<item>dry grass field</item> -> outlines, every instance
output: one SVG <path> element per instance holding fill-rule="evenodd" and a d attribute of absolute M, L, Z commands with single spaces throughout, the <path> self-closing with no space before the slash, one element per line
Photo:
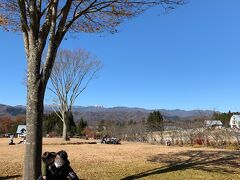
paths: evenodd
<path fill-rule="evenodd" d="M 114 180 L 120 179 L 124 180 L 141 179 L 188 180 L 196 179 L 229 180 L 240 179 L 240 151 L 221 150 L 200 148 L 180 147 L 168 147 L 148 144 L 124 142 L 120 145 L 94 144 L 72 144 L 82 140 L 72 139 L 69 144 L 63 144 L 62 139 L 53 139 L 44 139 L 43 151 L 54 151 L 65 150 L 68 152 L 71 165 L 80 177 L 82 179 L 96 180 L 105 179 Z M 22 174 L 24 150 L 24 145 L 20 145 L 8 146 L 8 139 L 0 139 L 0 180 L 13 179 L 22 179 Z M 15 142 L 20 140 L 14 139 Z"/>

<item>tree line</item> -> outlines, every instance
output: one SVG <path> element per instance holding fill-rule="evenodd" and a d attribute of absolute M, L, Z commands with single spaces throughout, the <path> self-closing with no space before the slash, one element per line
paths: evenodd
<path fill-rule="evenodd" d="M 224 127 L 229 127 L 230 117 L 231 119 L 232 115 L 240 115 L 240 112 L 234 112 L 228 111 L 227 113 L 223 112 L 225 113 L 214 112 L 212 118 L 212 119 L 219 120 L 222 122 Z"/>
<path fill-rule="evenodd" d="M 46 135 L 53 136 L 62 136 L 63 134 L 63 130 L 62 132 L 63 126 L 63 124 L 59 116 L 54 112 L 52 112 L 52 113 L 44 115 L 43 120 L 43 135 L 46 136 Z M 82 118 L 77 122 L 79 123 L 75 123 L 72 113 L 71 112 L 68 116 L 67 114 L 66 124 L 68 131 L 66 132 L 68 137 L 77 136 L 84 136 L 85 134 L 85 128 L 89 127 L 88 126 L 88 123 Z"/>
<path fill-rule="evenodd" d="M 62 122 L 59 116 L 54 112 L 48 114 L 44 114 L 43 119 L 43 136 L 49 135 L 52 136 L 58 137 L 62 136 L 63 123 Z M 26 125 L 26 116 L 24 115 L 18 115 L 15 117 L 10 117 L 4 116 L 6 117 L 0 117 L 0 135 L 9 134 L 16 134 L 17 129 L 18 125 Z M 85 135 L 84 132 L 85 128 L 88 127 L 88 123 L 82 117 L 76 124 L 75 122 L 72 114 L 69 114 L 66 123 L 68 127 L 68 136 L 72 136 L 76 135 L 81 136 Z"/>
<path fill-rule="evenodd" d="M 120 121 L 104 120 L 100 120 L 98 124 L 96 124 L 87 130 L 88 126 L 88 122 L 82 118 L 75 123 L 74 117 L 72 113 L 67 114 L 66 124 L 68 128 L 67 135 L 70 136 L 83 136 L 87 135 L 86 132 L 89 132 L 89 129 L 94 132 L 95 136 L 100 138 L 104 135 L 115 136 L 123 139 L 135 141 L 135 139 L 141 134 L 145 135 L 146 131 L 151 131 L 151 132 L 159 130 L 163 131 L 163 117 L 159 111 L 155 111 L 150 113 L 149 117 L 145 120 L 144 118 L 139 122 L 132 120 Z M 57 112 L 53 112 L 48 114 L 44 114 L 43 119 L 43 136 L 49 135 L 52 136 L 58 136 L 58 137 L 63 135 L 63 124 L 61 118 L 55 113 Z M 26 124 L 26 115 L 19 115 L 14 118 L 4 117 L 0 118 L 0 134 L 8 133 L 15 134 L 17 129 L 17 126 Z"/>
<path fill-rule="evenodd" d="M 14 117 L 10 117 L 4 116 L 6 117 L 0 117 L 0 135 L 7 134 L 7 133 L 14 134 L 16 133 L 17 127 L 19 125 L 25 124 L 26 122 L 26 116 L 24 115 L 18 115 Z"/>
<path fill-rule="evenodd" d="M 160 111 L 154 111 L 149 114 L 148 118 L 137 121 L 132 119 L 124 121 L 101 120 L 97 123 L 92 126 L 92 129 L 100 134 L 104 133 L 112 135 L 117 135 L 121 134 L 117 131 L 121 131 L 123 135 L 133 130 L 129 129 L 139 129 L 138 135 L 141 132 L 149 132 L 149 133 L 157 131 L 162 132 L 164 129 L 164 125 L 171 126 L 175 126 L 179 127 L 183 129 L 194 129 L 205 126 L 204 122 L 206 119 L 219 120 L 222 122 L 224 127 L 229 127 L 230 118 L 234 114 L 240 114 L 239 112 L 234 112 L 228 111 L 230 112 L 224 113 L 214 112 L 212 117 L 208 117 L 200 116 L 192 120 L 183 120 L 175 121 L 163 120 L 163 116 L 161 115 Z M 43 135 L 51 133 L 55 134 L 57 136 L 62 136 L 63 132 L 62 133 L 63 125 L 62 120 L 56 112 L 53 112 L 48 114 L 44 114 L 43 119 Z M 9 133 L 14 134 L 16 131 L 18 125 L 26 124 L 26 115 L 18 115 L 14 117 L 0 117 L 0 134 Z M 67 132 L 69 136 L 78 135 L 84 135 L 84 128 L 88 127 L 88 123 L 82 118 L 78 120 L 74 120 L 73 114 L 70 111 L 67 116 L 66 124 L 69 128 Z"/>
<path fill-rule="evenodd" d="M 209 117 L 200 116 L 194 120 L 176 121 L 170 121 L 164 120 L 160 112 L 161 111 L 152 111 L 146 119 L 144 117 L 141 121 L 129 120 L 123 121 L 101 120 L 89 127 L 87 122 L 82 118 L 76 122 L 72 114 L 69 114 L 66 123 L 68 127 L 67 135 L 70 137 L 74 136 L 88 138 L 86 137 L 101 138 L 106 135 L 108 136 L 115 137 L 128 141 L 134 141 L 156 143 L 165 144 L 166 139 L 170 140 L 172 145 L 182 145 L 186 144 L 191 145 L 198 145 L 218 147 L 223 148 L 231 145 L 238 146 L 240 145 L 240 130 L 227 128 L 232 114 L 238 114 L 229 111 L 228 113 L 214 113 L 210 119 L 217 119 L 222 121 L 225 125 L 225 127 L 218 129 L 206 127 L 205 122 Z M 56 136 L 61 137 L 62 133 L 63 124 L 59 116 L 54 112 L 44 115 L 43 120 L 43 135 L 52 137 Z M 0 134 L 9 133 L 15 134 L 18 124 L 25 124 L 25 115 L 20 115 L 13 118 L 5 117 L 0 118 Z M 175 129 L 167 129 L 169 125 L 173 127 L 178 127 Z"/>

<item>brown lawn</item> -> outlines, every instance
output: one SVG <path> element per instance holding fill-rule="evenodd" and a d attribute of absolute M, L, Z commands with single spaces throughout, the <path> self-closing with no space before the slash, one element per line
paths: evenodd
<path fill-rule="evenodd" d="M 80 177 L 82 179 L 96 180 L 103 179 L 121 179 L 125 180 L 136 179 L 154 179 L 185 180 L 198 179 L 229 180 L 240 179 L 240 151 L 221 150 L 201 148 L 181 147 L 169 147 L 157 145 L 124 142 L 120 145 L 94 144 L 72 144 L 82 141 L 78 139 L 72 139 L 69 144 L 63 144 L 62 139 L 53 138 L 51 139 L 44 139 L 43 151 L 52 151 L 67 150 L 71 164 L 71 165 Z M 8 139 L 0 139 L 0 180 L 13 179 L 22 179 L 22 175 L 24 151 L 24 145 L 20 145 L 8 146 Z M 20 139 L 15 138 L 13 142 L 18 142 Z"/>

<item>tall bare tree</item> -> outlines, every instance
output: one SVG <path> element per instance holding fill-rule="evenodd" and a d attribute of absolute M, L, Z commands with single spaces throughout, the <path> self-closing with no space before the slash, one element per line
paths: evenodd
<path fill-rule="evenodd" d="M 69 113 L 72 113 L 74 103 L 77 97 L 85 90 L 89 83 L 94 77 L 96 73 L 101 67 L 101 62 L 94 57 L 89 53 L 82 49 L 78 49 L 73 51 L 67 50 L 60 50 L 57 55 L 55 64 L 54 64 L 51 76 L 50 75 L 51 85 L 53 85 L 48 88 L 55 94 L 54 103 L 52 107 L 55 112 L 63 122 L 63 138 L 65 141 L 68 140 L 67 136 L 68 128 L 68 124 L 67 122 Z"/>
<path fill-rule="evenodd" d="M 116 27 L 126 19 L 139 15 L 152 6 L 160 5 L 161 8 L 168 9 L 174 9 L 175 7 L 183 4 L 185 0 L 61 0 L 0 0 L 0 27 L 10 30 L 18 30 L 22 31 L 27 61 L 27 116 L 27 131 L 24 170 L 23 180 L 30 180 L 37 179 L 40 173 L 42 146 L 42 126 L 43 104 L 44 97 L 47 83 L 50 76 L 58 49 L 64 37 L 68 31 L 77 32 L 86 32 L 90 33 L 107 31 L 110 32 L 116 32 Z M 44 49 L 48 52 L 46 58 L 42 56 Z M 43 63 L 43 67 L 40 65 Z"/>

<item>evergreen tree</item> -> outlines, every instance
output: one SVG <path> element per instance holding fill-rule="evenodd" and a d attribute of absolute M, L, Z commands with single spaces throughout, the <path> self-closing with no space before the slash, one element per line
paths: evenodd
<path fill-rule="evenodd" d="M 150 113 L 147 120 L 147 126 L 148 130 L 153 132 L 154 131 L 163 131 L 164 127 L 163 129 L 163 118 L 160 112 L 161 111 L 154 111 Z"/>
<path fill-rule="evenodd" d="M 67 121 L 68 129 L 68 134 L 71 136 L 75 135 L 77 130 L 76 124 L 75 124 L 73 115 L 71 111 L 69 111 L 68 114 L 67 118 L 68 117 Z"/>
<path fill-rule="evenodd" d="M 51 132 L 56 132 L 57 134 L 61 134 L 62 123 L 60 119 L 57 115 L 58 114 L 52 113 L 48 114 L 45 114 L 43 117 L 43 135 L 45 135 Z"/>
<path fill-rule="evenodd" d="M 52 113 L 44 115 L 43 120 L 43 134 L 45 135 L 51 132 L 54 132 L 58 134 L 59 135 L 63 134 L 62 133 L 63 124 L 60 118 L 56 113 L 52 112 Z M 73 117 L 72 113 L 69 113 L 67 117 L 68 117 L 67 121 L 68 129 L 69 130 L 68 133 L 70 135 L 74 135 L 76 132 L 76 126 Z"/>
<path fill-rule="evenodd" d="M 87 121 L 84 121 L 82 117 L 81 118 L 78 124 L 77 131 L 79 135 L 84 135 L 84 130 L 88 125 Z"/>
<path fill-rule="evenodd" d="M 101 133 L 102 132 L 104 131 L 105 124 L 105 120 L 101 120 L 98 125 L 97 131 Z"/>

